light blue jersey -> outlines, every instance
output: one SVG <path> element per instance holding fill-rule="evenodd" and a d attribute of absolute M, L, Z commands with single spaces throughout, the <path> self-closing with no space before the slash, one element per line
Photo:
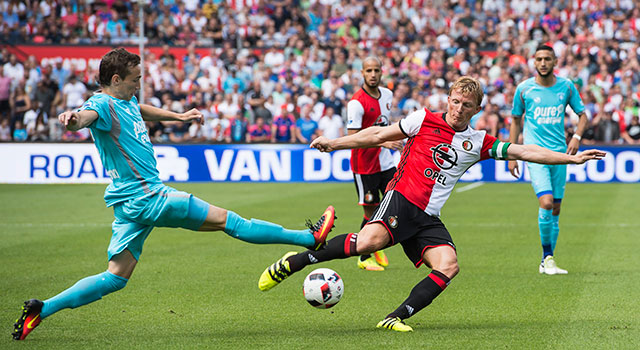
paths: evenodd
<path fill-rule="evenodd" d="M 544 87 L 535 82 L 535 78 L 528 79 L 518 85 L 514 97 L 512 115 L 517 118 L 524 116 L 524 144 L 535 144 L 559 152 L 565 152 L 567 147 L 564 128 L 565 110 L 569 104 L 575 113 L 580 114 L 585 108 L 577 90 L 571 81 L 560 77 L 556 77 L 556 83 L 550 87 Z"/>
<path fill-rule="evenodd" d="M 138 102 L 135 96 L 129 101 L 122 100 L 103 93 L 98 93 L 85 102 L 79 110 L 92 110 L 98 113 L 98 118 L 89 127 L 107 174 L 111 177 L 112 182 L 105 191 L 105 201 L 108 207 L 126 200 L 155 193 L 163 188 L 156 165 L 153 148 L 144 122 L 141 115 Z"/>

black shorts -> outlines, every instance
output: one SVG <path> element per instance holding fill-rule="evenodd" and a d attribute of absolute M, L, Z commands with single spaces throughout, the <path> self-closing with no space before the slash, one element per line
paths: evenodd
<path fill-rule="evenodd" d="M 368 224 L 375 223 L 380 223 L 384 225 L 389 233 L 391 240 L 390 245 L 401 244 L 406 255 L 413 263 L 417 267 L 424 263 L 422 257 L 426 249 L 439 246 L 449 246 L 456 249 L 452 239 L 447 229 L 438 217 L 431 216 L 409 201 L 400 193 L 396 191 L 388 191 Z"/>
<path fill-rule="evenodd" d="M 354 174 L 354 180 L 358 197 L 358 205 L 374 206 L 380 204 L 380 194 L 384 194 L 388 183 L 392 180 L 396 171 L 395 167 L 378 173 L 370 174 Z"/>

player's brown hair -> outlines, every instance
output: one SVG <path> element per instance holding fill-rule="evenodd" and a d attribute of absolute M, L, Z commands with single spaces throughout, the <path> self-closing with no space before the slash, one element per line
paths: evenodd
<path fill-rule="evenodd" d="M 475 98 L 478 107 L 480 106 L 484 95 L 483 89 L 481 83 L 477 80 L 468 76 L 464 76 L 457 79 L 451 86 L 449 90 L 449 97 L 454 90 L 459 91 L 463 95 L 470 95 Z"/>
<path fill-rule="evenodd" d="M 124 80 L 129 73 L 129 69 L 140 64 L 140 57 L 137 55 L 129 52 L 122 48 L 117 48 L 112 50 L 103 56 L 100 63 L 98 80 L 101 86 L 109 86 L 112 78 L 116 73 Z"/>

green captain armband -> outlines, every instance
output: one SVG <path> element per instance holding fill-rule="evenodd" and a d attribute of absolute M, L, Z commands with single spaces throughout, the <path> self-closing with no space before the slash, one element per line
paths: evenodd
<path fill-rule="evenodd" d="M 493 158 L 497 160 L 503 160 L 507 159 L 507 150 L 510 144 L 512 143 L 508 142 L 502 142 L 498 140 L 496 140 L 490 150 L 489 155 Z"/>

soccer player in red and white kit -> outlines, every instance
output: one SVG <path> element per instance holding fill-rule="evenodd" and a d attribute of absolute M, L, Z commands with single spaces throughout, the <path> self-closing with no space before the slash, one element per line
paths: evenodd
<path fill-rule="evenodd" d="M 388 141 L 378 147 L 352 149 L 350 162 L 358 197 L 358 204 L 363 207 L 364 215 L 361 228 L 366 225 L 380 202 L 380 194 L 384 194 L 386 188 L 396 171 L 390 149 L 401 150 L 403 145 L 401 141 Z M 372 126 L 388 126 L 393 96 L 392 90 L 379 86 L 381 78 L 381 61 L 376 57 L 371 56 L 364 59 L 362 73 L 364 84 L 353 96 L 347 106 L 348 125 L 347 123 L 348 136 Z M 358 259 L 357 266 L 362 269 L 373 271 L 381 271 L 389 264 L 385 253 L 381 250 L 374 253 L 374 258 L 369 254 L 364 254 Z"/>
<path fill-rule="evenodd" d="M 441 208 L 450 195 L 455 184 L 468 168 L 477 162 L 486 158 L 518 160 L 547 164 L 581 164 L 591 159 L 599 159 L 605 156 L 604 151 L 590 150 L 574 155 L 551 151 L 533 144 L 521 145 L 502 142 L 483 131 L 476 131 L 469 126 L 470 118 L 480 111 L 483 91 L 479 81 L 469 77 L 461 77 L 450 88 L 446 113 L 433 113 L 425 109 L 413 112 L 398 123 L 385 127 L 371 127 L 359 133 L 331 140 L 319 136 L 310 146 L 326 153 L 340 149 L 371 147 L 392 140 L 398 140 L 408 137 L 397 172 L 390 183 L 380 205 L 367 225 L 358 233 L 343 234 L 330 239 L 319 251 L 308 250 L 299 254 L 289 253 L 265 270 L 259 280 L 259 288 L 264 291 L 271 289 L 287 277 L 310 264 L 364 254 L 392 245 L 400 243 L 409 259 L 418 267 L 423 263 L 432 269 L 428 276 L 414 287 L 405 301 L 395 310 L 378 323 L 377 327 L 403 332 L 412 331 L 403 321 L 428 305 L 443 291 L 459 271 L 456 248 L 448 231 L 439 218 Z"/>

